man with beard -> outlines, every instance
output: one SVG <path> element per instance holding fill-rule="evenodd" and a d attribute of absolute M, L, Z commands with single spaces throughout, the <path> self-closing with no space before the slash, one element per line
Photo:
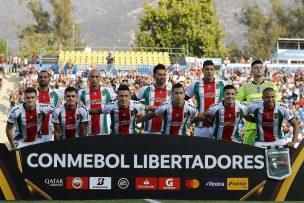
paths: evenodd
<path fill-rule="evenodd" d="M 188 102 L 184 100 L 185 95 L 185 91 L 183 85 L 179 83 L 173 85 L 172 92 L 173 100 L 170 100 L 165 103 L 161 105 L 153 112 L 147 114 L 137 120 L 137 124 L 154 118 L 155 117 L 163 115 L 164 119 L 164 126 L 162 134 L 180 135 L 187 136 L 187 124 L 190 119 L 196 117 L 198 113 L 197 109 Z"/>
<path fill-rule="evenodd" d="M 53 140 L 54 126 L 53 128 L 52 118 L 52 114 L 51 114 L 58 105 L 59 99 L 59 94 L 49 86 L 51 80 L 50 78 L 50 74 L 45 70 L 43 70 L 38 73 L 38 78 L 37 80 L 39 84 L 39 86 L 37 90 L 38 98 L 38 102 L 41 107 L 46 108 L 49 112 L 46 116 L 45 120 L 39 132 L 39 134 L 41 137 L 42 141 L 46 142 L 49 141 Z"/>
<path fill-rule="evenodd" d="M 166 72 L 165 67 L 163 64 L 159 64 L 153 68 L 153 77 L 155 81 L 154 84 L 148 85 L 150 86 L 145 86 L 141 88 L 132 96 L 132 100 L 138 101 L 144 99 L 144 101 L 145 105 L 149 105 L 157 107 L 161 105 L 163 103 L 171 99 L 171 87 L 169 87 L 166 83 Z M 163 129 L 163 116 L 160 116 L 156 117 L 151 120 L 149 120 L 145 123 L 144 128 L 145 134 L 160 134 Z M 150 113 L 147 110 L 146 113 Z"/>
<path fill-rule="evenodd" d="M 64 96 L 66 103 L 55 109 L 52 121 L 54 124 L 55 131 L 54 132 L 54 139 L 57 140 L 71 138 L 80 137 L 84 137 L 87 135 L 87 131 L 88 115 L 88 109 L 84 106 L 77 107 L 78 94 L 77 90 L 73 87 L 67 87 L 65 91 Z"/>
<path fill-rule="evenodd" d="M 102 108 L 107 104 L 116 99 L 116 93 L 110 88 L 106 87 L 102 87 L 100 84 L 101 79 L 101 75 L 99 71 L 96 69 L 94 69 L 90 71 L 89 76 L 90 86 L 85 89 L 79 91 L 79 99 L 87 108 L 89 110 L 101 109 Z M 104 114 L 100 114 L 96 115 L 90 115 L 89 117 L 89 121 L 87 131 L 88 136 L 93 135 L 106 135 L 111 133 L 109 132 L 111 132 L 109 128 L 110 124 L 109 116 L 108 116 Z"/>
<path fill-rule="evenodd" d="M 6 133 L 10 144 L 13 149 L 19 148 L 31 145 L 40 143 L 42 139 L 39 139 L 38 133 L 46 116 L 48 113 L 46 109 L 41 107 L 37 103 L 37 92 L 35 88 L 30 87 L 25 90 L 24 97 L 25 102 L 18 105 L 11 109 L 8 120 L 7 119 Z M 13 128 L 15 124 L 16 126 L 15 134 L 13 136 Z"/>

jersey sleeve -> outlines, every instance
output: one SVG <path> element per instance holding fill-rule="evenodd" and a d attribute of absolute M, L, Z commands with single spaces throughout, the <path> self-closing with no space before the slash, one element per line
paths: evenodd
<path fill-rule="evenodd" d="M 186 90 L 185 95 L 191 98 L 194 96 L 194 87 L 196 82 L 192 82 L 188 87 Z"/>
<path fill-rule="evenodd" d="M 52 119 L 52 123 L 56 123 L 59 124 L 60 123 L 59 116 L 60 109 L 56 108 L 54 112 L 53 113 Z"/>
<path fill-rule="evenodd" d="M 256 108 L 257 108 L 257 104 L 251 104 L 247 106 L 247 114 L 253 114 Z M 244 115 L 246 115 L 245 113 Z"/>
<path fill-rule="evenodd" d="M 168 105 L 164 104 L 162 105 L 160 105 L 155 111 L 155 115 L 158 116 L 162 115 L 166 110 L 167 109 L 166 106 Z"/>
<path fill-rule="evenodd" d="M 7 121 L 8 123 L 15 124 L 16 123 L 15 108 L 14 108 L 12 109 L 11 109 L 10 113 L 9 113 Z"/>
<path fill-rule="evenodd" d="M 89 115 L 87 108 L 83 107 L 81 107 L 81 121 L 79 122 L 84 123 L 89 122 L 89 117 L 88 119 Z"/>
<path fill-rule="evenodd" d="M 145 105 L 144 105 L 139 102 L 137 103 L 136 104 L 136 108 L 138 111 L 139 112 L 144 112 L 145 110 Z"/>
<path fill-rule="evenodd" d="M 145 86 L 141 88 L 135 93 L 135 96 L 140 100 L 144 98 L 144 93 L 147 87 Z"/>
<path fill-rule="evenodd" d="M 213 116 L 215 116 L 216 112 L 218 109 L 219 104 L 213 104 L 212 107 L 211 105 L 207 111 L 209 113 Z"/>
<path fill-rule="evenodd" d="M 240 109 L 243 111 L 243 115 L 248 115 L 248 106 L 247 106 L 243 104 L 239 104 Z"/>
<path fill-rule="evenodd" d="M 237 101 L 241 102 L 246 100 L 244 89 L 244 85 L 242 85 L 237 91 L 236 97 L 236 101 Z"/>
<path fill-rule="evenodd" d="M 294 118 L 294 116 L 290 109 L 286 106 L 282 104 L 278 104 L 280 105 L 280 108 L 283 114 L 284 118 L 288 121 L 289 121 Z"/>
<path fill-rule="evenodd" d="M 78 97 L 79 101 L 81 101 L 84 105 L 85 103 L 85 90 L 83 89 L 84 90 L 79 90 L 78 93 Z"/>
<path fill-rule="evenodd" d="M 107 88 L 108 92 L 109 90 L 110 97 L 110 101 L 112 101 L 116 100 L 117 96 L 118 95 L 114 92 L 113 88 Z"/>
<path fill-rule="evenodd" d="M 199 112 L 198 112 L 197 108 L 193 107 L 195 106 L 189 105 L 190 107 L 190 114 L 192 118 L 193 118 L 197 116 Z"/>

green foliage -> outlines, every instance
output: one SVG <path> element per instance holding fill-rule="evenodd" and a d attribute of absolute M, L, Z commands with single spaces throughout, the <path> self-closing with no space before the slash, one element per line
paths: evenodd
<path fill-rule="evenodd" d="M 0 39 L 0 54 L 5 54 L 6 56 L 7 48 L 7 44 L 5 40 L 1 38 Z M 8 50 L 9 54 L 11 54 L 11 50 Z"/>
<path fill-rule="evenodd" d="M 304 38 L 304 10 L 303 1 L 298 1 L 298 6 L 291 8 L 286 9 L 282 5 L 281 0 L 269 0 L 272 6 L 272 12 L 264 13 L 262 8 L 256 4 L 250 4 L 247 2 L 242 9 L 241 13 L 236 16 L 237 20 L 243 25 L 247 26 L 248 32 L 248 43 L 249 45 L 246 51 L 252 56 L 265 60 L 269 59 L 272 48 L 274 47 L 276 43 L 278 38 Z"/>
<path fill-rule="evenodd" d="M 225 50 L 222 44 L 223 33 L 221 30 L 219 21 L 216 18 L 216 13 L 211 0 L 160 0 L 157 7 L 154 7 L 148 4 L 144 4 L 145 13 L 140 18 L 139 29 L 136 33 L 136 45 L 144 47 L 162 47 L 181 48 L 188 49 L 190 55 L 201 57 L 201 56 L 210 57 L 220 57 L 225 54 Z"/>
<path fill-rule="evenodd" d="M 54 20 L 52 23 L 50 20 L 50 15 L 48 11 L 44 11 L 41 4 L 41 0 L 31 0 L 27 5 L 34 17 L 36 24 L 29 25 L 22 29 L 19 35 L 20 41 L 20 51 L 21 55 L 30 56 L 33 52 L 40 53 L 43 51 L 43 54 L 57 54 L 60 47 L 72 46 L 73 24 L 74 26 L 74 37 L 75 45 L 82 45 L 86 44 L 80 41 L 80 27 L 74 23 L 71 16 L 73 9 L 72 5 L 71 0 L 49 0 L 52 7 L 53 8 Z"/>

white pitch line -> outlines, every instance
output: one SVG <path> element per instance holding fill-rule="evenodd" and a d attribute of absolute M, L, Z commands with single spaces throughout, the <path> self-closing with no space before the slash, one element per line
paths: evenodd
<path fill-rule="evenodd" d="M 146 201 L 152 203 L 161 203 L 161 202 L 156 200 L 150 199 L 143 199 Z"/>

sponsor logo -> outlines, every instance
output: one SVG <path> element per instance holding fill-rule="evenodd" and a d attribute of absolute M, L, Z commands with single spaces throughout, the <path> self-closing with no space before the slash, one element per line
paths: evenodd
<path fill-rule="evenodd" d="M 66 188 L 69 189 L 88 189 L 88 177 L 66 177 Z"/>
<path fill-rule="evenodd" d="M 63 187 L 64 185 L 64 179 L 62 178 L 48 178 L 44 179 L 44 184 L 49 187 Z"/>
<path fill-rule="evenodd" d="M 248 190 L 249 186 L 248 178 L 227 178 L 227 190 Z"/>
<path fill-rule="evenodd" d="M 226 181 L 225 179 L 217 178 L 209 178 L 204 181 L 204 187 L 208 190 L 225 190 L 226 188 Z"/>
<path fill-rule="evenodd" d="M 157 178 L 155 177 L 136 177 L 136 190 L 157 190 Z"/>
<path fill-rule="evenodd" d="M 129 187 L 129 183 L 128 179 L 124 178 L 120 178 L 118 181 L 118 187 L 122 189 L 127 189 Z"/>
<path fill-rule="evenodd" d="M 185 182 L 185 187 L 188 189 L 195 189 L 199 188 L 200 184 L 200 181 L 197 179 L 187 179 Z"/>
<path fill-rule="evenodd" d="M 111 177 L 90 177 L 89 180 L 89 189 L 104 190 L 110 190 L 111 188 L 111 184 L 112 180 Z"/>
<path fill-rule="evenodd" d="M 158 189 L 161 190 L 180 190 L 180 178 L 172 177 L 168 178 L 162 177 L 160 178 L 159 179 L 159 185 Z"/>

